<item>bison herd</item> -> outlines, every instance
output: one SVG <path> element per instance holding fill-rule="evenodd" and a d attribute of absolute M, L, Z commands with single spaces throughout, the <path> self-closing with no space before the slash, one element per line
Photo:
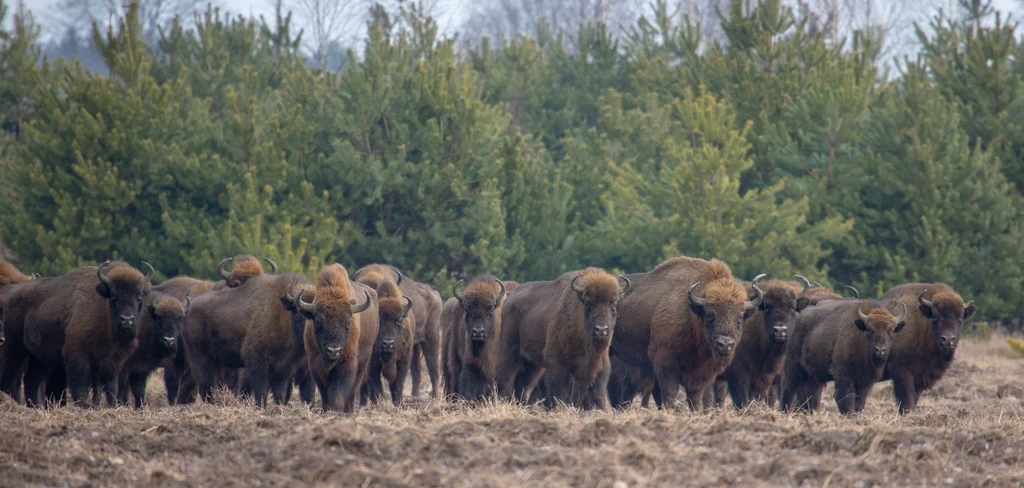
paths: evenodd
<path fill-rule="evenodd" d="M 296 385 L 302 401 L 312 406 L 318 391 L 323 409 L 353 412 L 357 407 L 385 400 L 384 383 L 395 406 L 402 403 L 406 378 L 411 372 L 412 396 L 420 395 L 421 363 L 426 365 L 433 395 L 475 401 L 496 398 L 525 403 L 570 404 L 583 409 L 625 408 L 640 396 L 645 407 L 652 396 L 659 407 L 678 407 L 677 396 L 692 410 L 721 406 L 728 395 L 738 409 L 756 400 L 779 405 L 785 411 L 818 409 L 825 384 L 834 381 L 836 406 L 843 414 L 862 411 L 875 382 L 891 380 L 900 413 L 915 408 L 921 393 L 934 386 L 953 362 L 964 323 L 977 309 L 944 283 L 900 284 L 877 299 L 847 298 L 801 276 L 798 281 L 739 280 L 722 261 L 680 257 L 665 261 L 649 272 L 622 276 L 594 268 L 566 273 L 554 280 L 519 284 L 487 275 L 456 283 L 446 303 L 438 292 L 389 265 L 367 265 L 352 275 L 339 263 L 324 267 L 312 283 L 300 274 L 281 272 L 269 258 L 270 274 L 253 255 L 220 262 L 217 282 L 179 276 L 153 286 L 153 267 L 143 261 L 145 272 L 121 261 L 79 268 L 59 277 L 26 276 L 7 262 L 0 263 L 0 390 L 32 406 L 97 403 L 143 405 L 148 377 L 162 367 L 170 404 L 212 401 L 215 388 L 226 388 L 264 407 L 271 395 L 277 404 L 287 404 Z"/>

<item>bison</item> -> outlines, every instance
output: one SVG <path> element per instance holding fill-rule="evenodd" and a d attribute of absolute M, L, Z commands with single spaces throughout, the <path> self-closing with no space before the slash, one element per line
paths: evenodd
<path fill-rule="evenodd" d="M 724 382 L 736 408 L 743 408 L 752 400 L 757 399 L 767 401 L 769 392 L 775 379 L 782 370 L 786 341 L 790 330 L 794 326 L 798 313 L 806 308 L 810 301 L 804 294 L 806 287 L 798 293 L 789 283 L 773 280 L 760 285 L 764 295 L 757 312 L 744 320 L 741 337 L 732 361 L 722 374 L 718 376 L 718 382 Z M 715 390 L 715 402 L 720 405 L 724 401 L 722 387 Z M 758 282 L 756 277 L 752 286 Z"/>
<path fill-rule="evenodd" d="M 272 392 L 276 403 L 283 404 L 286 400 L 287 390 L 296 371 L 305 359 L 304 344 L 302 338 L 303 328 L 296 325 L 293 315 L 285 304 L 292 303 L 290 287 L 307 281 L 302 276 L 291 273 L 254 276 L 238 287 L 221 289 L 196 297 L 182 328 L 182 338 L 190 372 L 204 400 L 211 401 L 214 383 L 223 368 L 244 368 L 243 377 L 245 391 L 254 398 L 257 406 L 265 406 L 268 392 Z M 184 388 L 179 391 L 178 403 L 191 401 L 192 392 Z"/>
<path fill-rule="evenodd" d="M 320 393 L 324 411 L 342 409 L 349 413 L 354 411 L 357 397 L 369 367 L 369 362 L 378 330 L 378 312 L 376 303 L 376 293 L 364 285 L 350 282 L 345 268 L 339 264 L 332 264 L 321 271 L 317 279 L 316 288 L 313 302 L 298 301 L 298 306 L 307 319 L 304 335 L 304 340 L 310 372 Z M 366 299 L 360 303 L 355 301 L 353 292 L 364 294 Z"/>
<path fill-rule="evenodd" d="M 897 286 L 887 291 L 880 299 L 890 304 L 901 304 L 910 308 L 907 329 L 895 339 L 885 373 L 884 379 L 892 379 L 894 392 L 900 413 L 906 413 L 915 407 L 921 394 L 935 385 L 942 377 L 953 361 L 963 328 L 963 322 L 975 315 L 977 308 L 972 301 L 966 303 L 951 287 L 942 283 L 913 283 Z"/>
<path fill-rule="evenodd" d="M 378 300 L 378 333 L 373 348 L 366 380 L 362 388 L 362 401 L 363 405 L 379 401 L 383 394 L 382 375 L 388 382 L 392 401 L 395 406 L 401 405 L 405 381 L 410 367 L 415 331 L 415 318 L 411 311 L 412 303 L 410 298 L 402 295 L 393 280 L 385 279 L 376 289 Z"/>
<path fill-rule="evenodd" d="M 0 361 L 5 356 L 3 344 L 6 339 L 6 333 L 4 332 L 3 315 L 4 304 L 7 296 L 18 284 L 37 279 L 37 275 L 33 273 L 31 277 L 24 274 L 13 265 L 5 261 L 0 260 Z M 5 375 L 9 375 L 16 384 L 12 389 L 13 397 L 19 402 L 23 401 L 20 388 L 21 377 L 24 372 L 24 364 L 16 365 L 7 365 L 2 362 L 0 362 L 0 383 Z M 16 336 L 20 337 L 20 333 Z"/>
<path fill-rule="evenodd" d="M 121 370 L 118 391 L 119 402 L 127 405 L 130 393 L 134 398 L 136 408 L 142 408 L 149 374 L 167 360 L 172 360 L 178 350 L 178 339 L 182 325 L 190 304 L 192 288 L 184 296 L 185 303 L 172 296 L 157 292 L 150 293 L 144 300 L 143 311 L 138 329 L 138 346 L 133 353 L 126 361 Z"/>
<path fill-rule="evenodd" d="M 41 405 L 40 386 L 46 380 L 48 389 L 62 390 L 65 382 L 75 403 L 83 404 L 87 399 L 90 388 L 94 385 L 102 385 L 108 406 L 114 406 L 116 399 L 118 373 L 137 345 L 137 330 L 145 297 L 150 291 L 153 268 L 146 262 L 149 272 L 145 275 L 126 263 L 108 261 L 97 267 L 78 268 L 60 277 L 31 281 L 19 286 L 7 297 L 5 318 L 7 331 L 17 330 L 20 337 L 10 337 L 5 354 L 5 364 L 21 364 L 27 357 L 28 363 L 24 378 L 25 399 L 35 405 Z M 16 385 L 5 369 L 3 389 L 9 393 Z"/>
<path fill-rule="evenodd" d="M 653 392 L 656 401 L 662 405 L 671 405 L 681 387 L 685 389 L 690 407 L 698 409 L 703 407 L 703 391 L 731 363 L 736 344 L 740 340 L 743 317 L 759 306 L 763 294 L 757 286 L 751 287 L 757 296 L 750 298 L 743 284 L 733 277 L 728 266 L 715 258 L 710 261 L 697 258 L 679 257 L 661 263 L 651 272 L 625 276 L 633 283 L 632 293 L 622 301 L 612 347 L 623 364 L 636 369 L 635 375 L 645 379 L 653 377 L 656 381 Z"/>
<path fill-rule="evenodd" d="M 253 277 L 263 275 L 263 271 L 262 266 L 257 258 L 251 255 L 244 255 L 235 260 L 232 258 L 224 258 L 218 265 L 217 271 L 219 276 L 225 281 L 219 282 L 215 285 L 215 289 L 227 288 L 234 288 L 242 285 L 249 279 Z M 271 274 L 278 274 L 278 267 L 276 263 L 268 258 L 263 259 L 271 266 L 272 270 Z M 232 271 L 229 272 L 224 269 L 224 265 L 234 260 Z"/>
<path fill-rule="evenodd" d="M 495 377 L 501 396 L 513 396 L 526 403 L 535 385 L 542 375 L 547 406 L 553 407 L 556 399 L 572 403 L 578 407 L 608 408 L 607 387 L 610 371 L 608 350 L 612 341 L 620 298 L 630 289 L 630 281 L 624 277 L 611 275 L 598 268 L 588 268 L 584 271 L 566 273 L 556 280 L 527 283 L 519 286 L 502 307 L 501 321 L 502 327 L 498 348 Z"/>
<path fill-rule="evenodd" d="M 787 346 L 781 404 L 783 410 L 817 410 L 822 390 L 827 381 L 835 381 L 835 396 L 839 411 L 843 414 L 861 412 L 873 386 L 881 378 L 893 339 L 904 328 L 908 310 L 904 304 L 901 314 L 894 317 L 883 301 L 847 299 L 829 301 L 808 309 L 801 313 Z"/>
<path fill-rule="evenodd" d="M 372 264 L 359 269 L 353 277 L 354 280 L 362 282 L 373 288 L 379 285 L 385 277 L 394 281 L 403 295 L 410 297 L 413 303 L 411 313 L 415 318 L 415 341 L 411 366 L 412 396 L 416 397 L 420 395 L 421 370 L 420 358 L 425 359 L 432 388 L 431 397 L 437 397 L 438 370 L 440 346 L 440 317 L 442 306 L 440 295 L 428 286 L 410 279 L 392 265 Z"/>
<path fill-rule="evenodd" d="M 503 304 L 509 290 L 509 285 L 491 275 L 482 275 L 472 280 L 461 293 L 458 289 L 462 279 L 452 287 L 453 296 L 444 305 L 441 317 L 441 326 L 444 336 L 442 356 L 443 382 L 445 396 L 455 396 L 474 401 L 480 400 L 489 393 L 494 382 L 495 348 L 501 334 L 501 313 Z"/>

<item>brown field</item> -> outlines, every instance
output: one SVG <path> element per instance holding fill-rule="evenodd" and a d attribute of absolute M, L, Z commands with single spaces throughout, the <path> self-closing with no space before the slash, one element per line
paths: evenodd
<path fill-rule="evenodd" d="M 498 403 L 481 407 L 417 399 L 399 410 L 389 405 L 365 409 L 353 417 L 309 411 L 295 404 L 262 412 L 222 394 L 219 406 L 166 407 L 161 380 L 150 380 L 149 406 L 140 412 L 127 408 L 108 410 L 70 408 L 35 410 L 16 405 L 7 397 L 0 398 L 0 486 L 538 486 L 630 487 L 635 486 L 1021 486 L 1024 480 L 1024 359 L 1014 358 L 1002 337 L 985 344 L 964 343 L 952 372 L 923 399 L 918 411 L 900 419 L 895 413 L 889 384 L 879 385 L 863 416 L 843 419 L 829 397 L 825 411 L 810 415 L 785 415 L 758 404 L 743 412 L 669 413 L 639 408 L 617 413 L 583 413 L 564 408 L 553 412 Z"/>

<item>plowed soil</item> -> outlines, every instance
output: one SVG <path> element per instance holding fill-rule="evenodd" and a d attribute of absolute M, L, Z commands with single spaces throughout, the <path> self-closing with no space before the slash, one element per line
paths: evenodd
<path fill-rule="evenodd" d="M 167 407 L 159 377 L 152 377 L 145 409 L 30 409 L 0 397 L 0 486 L 535 486 L 631 487 L 636 486 L 1021 486 L 1024 482 L 1024 358 L 1015 358 L 1001 337 L 984 344 L 964 343 L 950 374 L 922 398 L 918 411 L 898 417 L 888 382 L 876 388 L 865 412 L 857 417 L 841 417 L 830 397 L 818 414 L 783 414 L 759 404 L 739 412 L 731 408 L 704 413 L 666 412 L 634 407 L 624 412 L 579 412 L 565 407 L 554 411 L 499 403 L 479 406 L 415 398 L 401 408 L 386 406 L 366 408 L 353 416 L 320 413 L 294 403 L 260 411 L 222 392 L 216 405 Z"/>

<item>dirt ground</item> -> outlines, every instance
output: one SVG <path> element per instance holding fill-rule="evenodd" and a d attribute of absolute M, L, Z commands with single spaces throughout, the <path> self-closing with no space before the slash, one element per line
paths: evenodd
<path fill-rule="evenodd" d="M 902 418 L 896 415 L 889 384 L 877 387 L 864 415 L 843 419 L 830 397 L 824 410 L 813 415 L 783 414 L 758 404 L 740 412 L 729 409 L 703 413 L 670 413 L 634 407 L 628 411 L 584 413 L 565 408 L 551 412 L 499 403 L 477 407 L 418 398 L 399 409 L 389 405 L 364 409 L 352 417 L 312 411 L 296 404 L 259 411 L 224 394 L 215 406 L 167 407 L 160 379 L 152 377 L 147 408 L 33 410 L 15 404 L 7 397 L 0 398 L 0 486 L 537 486 L 631 487 L 636 486 L 941 486 L 1022 486 L 1024 475 L 1024 359 L 1014 358 L 1003 337 L 984 344 L 964 343 L 952 370 L 936 389 L 926 394 L 916 412 Z"/>

